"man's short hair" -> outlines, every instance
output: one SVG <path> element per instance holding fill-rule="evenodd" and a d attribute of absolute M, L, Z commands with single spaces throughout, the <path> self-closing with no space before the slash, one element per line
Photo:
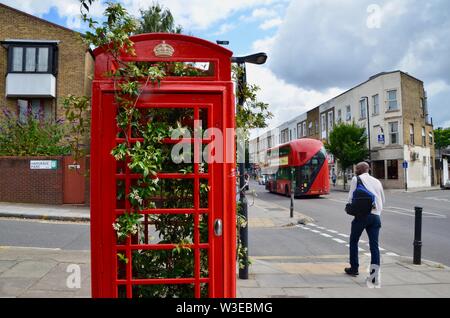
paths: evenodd
<path fill-rule="evenodd" d="M 366 173 L 368 173 L 370 169 L 370 165 L 366 162 L 361 162 L 356 165 L 356 172 L 358 175 Z"/>

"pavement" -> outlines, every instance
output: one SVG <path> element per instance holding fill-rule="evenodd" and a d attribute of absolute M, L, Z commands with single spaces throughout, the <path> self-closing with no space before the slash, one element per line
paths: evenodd
<path fill-rule="evenodd" d="M 335 249 L 326 241 L 327 253 L 308 253 L 302 249 L 298 254 L 290 253 L 277 253 L 276 248 L 270 253 L 253 253 L 250 248 L 250 256 L 253 263 L 250 268 L 250 276 L 248 280 L 238 280 L 237 297 L 242 298 L 292 297 L 301 298 L 360 298 L 371 297 L 446 298 L 450 297 L 450 268 L 439 263 L 424 260 L 422 265 L 413 265 L 410 257 L 389 253 L 382 255 L 380 288 L 370 289 L 366 284 L 366 280 L 369 257 L 364 253 L 360 253 L 360 276 L 353 278 L 343 274 L 343 268 L 348 266 L 348 257 L 343 248 Z M 0 247 L 0 297 L 29 297 L 33 298 L 50 297 L 67 298 L 90 297 L 90 253 L 88 249 L 71 250 L 73 244 L 58 248 L 49 248 L 6 246 Z M 249 217 L 249 230 L 251 234 L 258 229 L 277 232 L 294 231 L 306 234 L 296 241 L 288 236 L 281 236 L 276 243 L 284 246 L 316 244 L 305 235 L 325 236 L 311 217 L 296 211 L 292 220 L 289 216 L 289 209 L 277 204 L 257 198 L 250 198 Z M 30 216 L 38 219 L 55 217 L 59 220 L 66 220 L 66 213 L 70 213 L 70 218 L 83 217 L 86 221 L 86 208 L 51 207 L 0 203 L 2 214 L 7 209 L 18 208 L 15 215 Z M 340 240 L 340 246 L 344 246 L 346 238 L 344 233 Z M 41 221 L 24 220 L 23 223 L 41 223 Z M 51 226 L 45 222 L 46 230 L 51 232 Z M 334 250 L 340 253 L 328 253 Z"/>
<path fill-rule="evenodd" d="M 59 249 L 20 247 L 0 247 L 0 297 L 39 298 L 81 298 L 90 297 L 90 251 L 85 251 L 63 250 Z M 80 273 L 79 277 L 71 276 Z"/>

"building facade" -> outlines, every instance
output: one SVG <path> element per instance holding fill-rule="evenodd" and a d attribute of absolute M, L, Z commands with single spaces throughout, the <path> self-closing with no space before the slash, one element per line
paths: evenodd
<path fill-rule="evenodd" d="M 0 107 L 5 107 L 23 117 L 27 111 L 46 118 L 55 119 L 64 117 L 64 111 L 62 107 L 62 99 L 70 94 L 78 96 L 90 96 L 91 86 L 90 76 L 93 72 L 94 59 L 88 47 L 83 43 L 81 34 L 7 6 L 0 3 L 0 39 L 2 47 L 0 47 Z"/>
<path fill-rule="evenodd" d="M 423 82 L 401 71 L 381 73 L 373 76 L 368 80 L 360 84 L 284 124 L 269 134 L 279 134 L 279 144 L 298 138 L 312 138 L 326 141 L 335 125 L 342 123 L 355 123 L 370 132 L 370 145 L 373 175 L 380 179 L 386 188 L 403 188 L 406 183 L 409 188 L 429 187 L 437 184 L 435 161 L 436 157 L 434 147 L 433 125 L 429 118 L 426 93 L 424 89 Z M 252 140 L 250 150 L 252 157 L 264 158 L 264 154 L 267 149 L 265 144 L 258 145 L 256 141 Z M 330 172 L 335 172 L 340 180 L 345 172 L 351 177 L 352 171 L 341 172 L 333 157 L 329 155 Z M 404 163 L 408 167 L 405 172 Z M 297 133 L 291 133 L 295 128 Z"/>

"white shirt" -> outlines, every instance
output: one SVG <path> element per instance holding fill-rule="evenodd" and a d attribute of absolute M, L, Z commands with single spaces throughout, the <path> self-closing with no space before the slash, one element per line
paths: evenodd
<path fill-rule="evenodd" d="M 372 211 L 372 214 L 381 215 L 381 214 L 385 200 L 384 191 L 381 182 L 377 179 L 371 176 L 367 173 L 366 173 L 359 176 L 363 184 L 369 192 L 370 191 L 375 197 L 375 203 L 376 209 Z M 348 202 L 351 203 L 354 192 L 357 186 L 357 178 L 356 176 L 352 178 L 349 194 Z"/>

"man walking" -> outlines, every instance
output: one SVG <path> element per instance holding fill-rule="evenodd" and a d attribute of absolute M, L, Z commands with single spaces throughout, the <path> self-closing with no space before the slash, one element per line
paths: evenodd
<path fill-rule="evenodd" d="M 379 269 L 380 265 L 379 238 L 379 233 L 381 226 L 381 221 L 380 217 L 385 199 L 383 188 L 381 182 L 375 178 L 369 175 L 369 166 L 365 161 L 356 165 L 356 176 L 352 180 L 349 195 L 349 202 L 352 203 L 353 194 L 358 184 L 358 176 L 367 191 L 371 192 L 375 197 L 373 209 L 368 215 L 357 217 L 356 216 L 352 222 L 350 240 L 350 268 L 345 268 L 345 273 L 352 276 L 356 276 L 359 274 L 358 245 L 360 237 L 363 231 L 366 230 L 369 240 L 371 256 L 371 264 L 370 275 L 374 274 L 374 267 Z"/>

